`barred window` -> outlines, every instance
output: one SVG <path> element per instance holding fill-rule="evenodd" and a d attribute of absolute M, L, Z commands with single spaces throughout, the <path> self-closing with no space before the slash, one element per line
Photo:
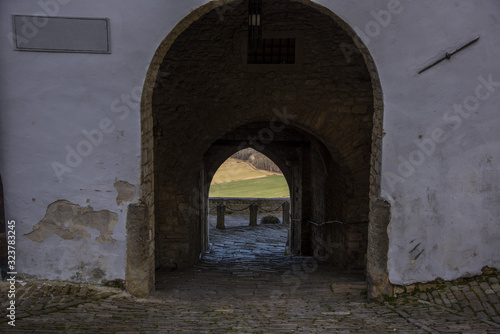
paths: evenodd
<path fill-rule="evenodd" d="M 295 50 L 296 42 L 294 38 L 270 38 L 266 39 L 249 39 L 247 63 L 250 64 L 295 64 Z"/>

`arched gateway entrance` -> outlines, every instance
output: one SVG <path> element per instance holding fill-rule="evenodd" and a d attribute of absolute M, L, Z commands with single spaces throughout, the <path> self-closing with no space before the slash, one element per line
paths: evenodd
<path fill-rule="evenodd" d="M 194 11 L 177 25 L 157 50 L 149 70 L 143 93 L 142 106 L 142 204 L 130 207 L 127 221 L 128 239 L 127 284 L 129 291 L 139 295 L 148 293 L 154 286 L 154 268 L 183 268 L 193 265 L 207 246 L 207 212 L 208 190 L 212 175 L 227 157 L 245 147 L 256 148 L 272 158 L 282 170 L 291 186 L 292 207 L 291 248 L 296 253 L 314 256 L 320 260 L 341 267 L 359 270 L 367 267 L 369 292 L 375 297 L 386 289 L 387 240 L 384 225 L 388 223 L 388 209 L 379 199 L 380 146 L 382 134 L 382 104 L 381 91 L 375 67 L 367 50 L 347 25 L 329 10 L 306 0 L 295 1 L 285 0 L 264 2 L 262 8 L 262 35 L 258 40 L 250 39 L 248 23 L 249 8 L 247 1 L 213 1 Z"/>

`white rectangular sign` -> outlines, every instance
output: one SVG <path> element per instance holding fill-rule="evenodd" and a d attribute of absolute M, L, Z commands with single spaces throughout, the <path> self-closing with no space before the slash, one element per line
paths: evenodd
<path fill-rule="evenodd" d="M 13 15 L 13 19 L 15 42 L 15 49 L 19 51 L 31 51 L 93 53 L 111 53 L 109 38 L 109 19 L 103 18 L 82 18 L 60 17 L 37 16 L 25 15 Z"/>

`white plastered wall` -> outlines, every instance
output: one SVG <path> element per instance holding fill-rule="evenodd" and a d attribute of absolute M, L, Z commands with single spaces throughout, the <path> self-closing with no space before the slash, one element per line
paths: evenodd
<path fill-rule="evenodd" d="M 27 276 L 51 279 L 93 281 L 93 270 L 99 267 L 104 273 L 103 279 L 125 278 L 126 204 L 117 205 L 115 181 L 125 181 L 140 189 L 140 126 L 138 97 L 150 62 L 157 47 L 179 21 L 207 1 L 149 0 L 53 0 L 41 1 L 19 0 L 0 0 L 0 70 L 0 171 L 4 184 L 7 219 L 17 221 L 17 263 L 19 272 Z M 362 37 L 376 64 L 384 94 L 384 127 L 382 181 L 382 195 L 392 206 L 392 218 L 389 228 L 390 245 L 388 266 L 392 284 L 404 284 L 441 278 L 450 279 L 479 273 L 483 266 L 500 267 L 500 227 L 499 126 L 500 84 L 484 85 L 485 81 L 500 82 L 500 2 L 493 0 L 416 1 L 406 0 L 324 0 L 316 2 L 330 9 L 348 23 Z M 44 13 L 57 16 L 109 18 L 111 23 L 111 55 L 14 51 L 8 37 L 12 29 L 11 15 Z M 54 234 L 41 242 L 34 242 L 24 237 L 44 216 L 48 205 L 58 200 L 67 200 L 83 207 L 91 205 L 94 210 L 108 210 L 118 214 L 118 222 L 112 233 L 115 242 L 102 244 L 95 240 L 99 233 L 90 228 L 91 238 L 64 240 Z M 113 127 L 81 162 L 59 180 L 51 165 L 55 161 L 65 164 L 68 144 L 74 150 L 85 137 L 81 131 L 98 129 L 102 119 L 109 119 Z M 420 75 L 416 73 L 433 61 L 477 37 L 478 42 Z M 230 7 L 220 15 L 231 15 Z M 138 191 L 133 203 L 141 196 Z"/>

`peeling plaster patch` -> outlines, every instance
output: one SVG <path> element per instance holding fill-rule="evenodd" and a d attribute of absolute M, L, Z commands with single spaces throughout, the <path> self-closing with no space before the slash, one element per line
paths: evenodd
<path fill-rule="evenodd" d="M 70 240 L 83 237 L 88 238 L 92 237 L 86 229 L 89 228 L 97 230 L 101 234 L 95 239 L 101 243 L 109 243 L 117 241 L 111 237 L 113 230 L 118 221 L 118 214 L 106 210 L 94 211 L 92 207 L 83 207 L 65 200 L 59 200 L 50 204 L 47 209 L 45 216 L 40 222 L 34 225 L 33 231 L 24 235 L 34 242 L 41 242 L 54 233 L 63 239 Z"/>
<path fill-rule="evenodd" d="M 71 276 L 71 280 L 76 281 L 83 281 L 87 279 L 92 283 L 100 283 L 105 278 L 106 274 L 102 269 L 98 267 L 98 264 L 93 264 L 85 262 L 81 262 L 81 263 L 71 269 L 75 273 Z"/>
<path fill-rule="evenodd" d="M 116 199 L 117 205 L 125 204 L 132 201 L 135 197 L 136 193 L 136 187 L 133 185 L 125 181 L 117 181 L 113 184 L 118 193 L 118 195 Z"/>

